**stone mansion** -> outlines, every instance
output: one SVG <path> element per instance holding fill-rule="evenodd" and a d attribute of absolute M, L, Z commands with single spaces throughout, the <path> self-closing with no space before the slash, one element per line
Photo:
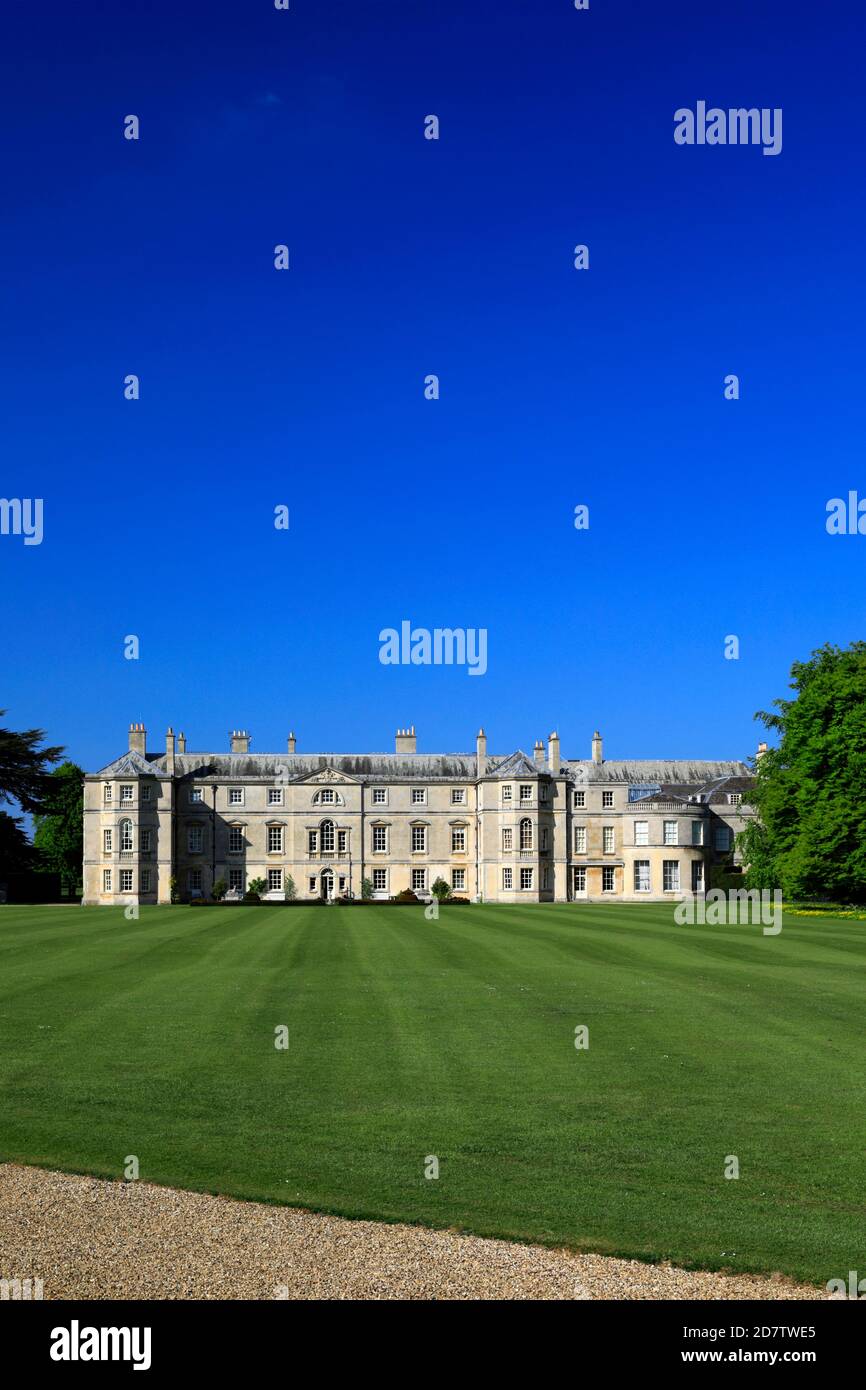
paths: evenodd
<path fill-rule="evenodd" d="M 299 754 L 292 734 L 285 753 L 252 753 L 248 733 L 235 730 L 227 753 L 187 752 L 185 735 L 168 730 L 164 753 L 148 752 L 144 725 L 132 724 L 127 752 L 85 780 L 84 904 L 169 903 L 173 878 L 181 901 L 208 894 L 216 881 L 225 880 L 232 898 L 241 895 L 252 879 L 264 879 L 267 898 L 282 900 L 290 877 L 299 900 L 360 896 L 366 879 L 375 897 L 388 898 L 409 887 L 425 898 L 438 877 L 447 881 L 455 895 L 488 902 L 666 901 L 707 890 L 711 866 L 731 864 L 735 835 L 751 812 L 740 800 L 753 781 L 749 766 L 742 761 L 605 760 L 601 734 L 592 736 L 590 759 L 564 759 L 556 732 L 531 753 L 489 754 L 483 729 L 472 753 L 418 754 L 414 728 L 397 731 L 393 753 Z"/>

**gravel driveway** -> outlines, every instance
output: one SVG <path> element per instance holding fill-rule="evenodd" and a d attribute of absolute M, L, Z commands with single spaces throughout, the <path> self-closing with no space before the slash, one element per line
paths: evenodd
<path fill-rule="evenodd" d="M 0 1278 L 42 1278 L 45 1299 L 386 1299 L 821 1299 L 827 1293 L 783 1280 L 693 1272 L 602 1256 L 578 1254 L 403 1225 L 348 1220 L 291 1209 L 157 1187 L 141 1182 L 110 1182 L 9 1164 L 0 1166 Z"/>

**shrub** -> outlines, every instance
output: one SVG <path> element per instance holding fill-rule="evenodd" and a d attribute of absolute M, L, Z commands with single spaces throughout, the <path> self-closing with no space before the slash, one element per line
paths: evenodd
<path fill-rule="evenodd" d="M 374 890 L 372 881 L 367 877 L 362 878 L 361 893 L 362 900 L 372 900 Z"/>
<path fill-rule="evenodd" d="M 403 889 L 392 901 L 399 903 L 420 903 L 420 900 L 412 889 Z"/>
<path fill-rule="evenodd" d="M 177 880 L 176 876 L 171 876 L 169 880 L 170 896 L 170 901 L 172 904 L 176 904 L 180 902 L 180 897 Z"/>
<path fill-rule="evenodd" d="M 451 896 L 451 886 L 440 876 L 434 881 L 431 891 L 433 895 L 440 903 Z"/>
<path fill-rule="evenodd" d="M 261 902 L 261 898 L 258 892 L 253 891 L 250 888 L 244 895 L 243 902 L 247 904 L 255 904 Z"/>
<path fill-rule="evenodd" d="M 258 877 L 250 880 L 245 898 L 252 893 L 258 899 L 265 890 L 266 884 L 264 878 Z"/>
<path fill-rule="evenodd" d="M 220 902 L 225 897 L 227 890 L 227 881 L 223 878 L 219 878 L 213 885 L 211 892 L 211 896 L 215 902 Z"/>
<path fill-rule="evenodd" d="M 297 897 L 297 889 L 293 877 L 290 875 L 286 878 L 284 886 L 285 900 L 288 902 L 295 901 Z"/>

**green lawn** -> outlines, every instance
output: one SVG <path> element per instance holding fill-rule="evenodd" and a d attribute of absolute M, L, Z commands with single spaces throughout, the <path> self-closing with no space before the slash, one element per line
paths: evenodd
<path fill-rule="evenodd" d="M 866 923 L 836 918 L 787 918 L 781 935 L 764 938 L 759 927 L 677 927 L 669 907 L 562 906 L 449 908 L 431 923 L 420 908 L 144 908 L 137 923 L 113 909 L 0 907 L 0 1158 L 121 1178 L 126 1155 L 137 1155 L 144 1180 L 370 1217 L 405 1220 L 711 1268 L 780 1271 L 821 1283 L 863 1266 L 866 1204 L 866 980 L 863 969 Z M 583 1023 L 591 1030 L 589 1051 L 575 1050 L 574 1030 Z M 738 1155 L 740 1179 L 724 1179 L 725 1156 Z M 439 1180 L 424 1177 L 426 1155 L 440 1159 Z M 291 1030 L 287 1052 L 273 1046 L 279 1024 Z"/>

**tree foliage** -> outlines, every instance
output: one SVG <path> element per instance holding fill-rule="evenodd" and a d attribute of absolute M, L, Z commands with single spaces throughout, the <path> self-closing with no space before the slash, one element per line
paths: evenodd
<path fill-rule="evenodd" d="M 45 811 L 44 802 L 50 791 L 50 777 L 48 765 L 58 762 L 64 751 L 62 746 L 39 747 L 45 737 L 44 729 L 31 729 L 18 732 L 0 726 L 0 804 L 17 802 L 24 811 L 37 813 Z M 6 710 L 0 710 L 0 718 L 5 714 Z"/>
<path fill-rule="evenodd" d="M 758 821 L 741 834 L 739 845 L 748 868 L 748 887 L 781 887 L 786 898 L 866 903 L 866 642 L 859 641 L 844 649 L 827 644 L 813 653 L 809 661 L 792 664 L 790 685 L 795 698 L 774 700 L 774 712 L 759 711 L 756 716 L 780 741 L 756 760 L 756 785 L 749 798 L 757 810 Z"/>
<path fill-rule="evenodd" d="M 35 817 L 34 844 L 38 853 L 40 867 L 61 874 L 62 878 L 75 884 L 81 878 L 83 853 L 83 790 L 84 770 L 70 761 L 65 761 L 47 777 L 47 790 L 43 798 L 43 812 Z"/>

